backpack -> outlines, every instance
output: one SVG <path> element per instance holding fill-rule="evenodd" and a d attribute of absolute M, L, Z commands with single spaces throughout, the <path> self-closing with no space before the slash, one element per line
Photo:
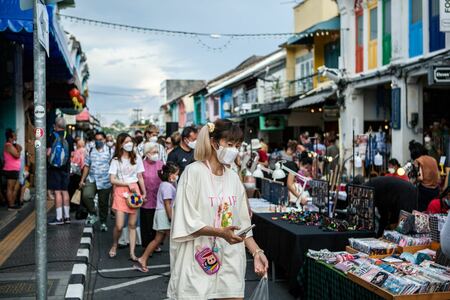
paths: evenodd
<path fill-rule="evenodd" d="M 66 139 L 66 132 L 64 132 L 64 136 L 62 138 L 59 134 L 55 132 L 53 133 L 55 137 L 55 138 L 52 145 L 50 154 L 49 159 L 49 164 L 54 167 L 59 168 L 60 168 L 66 165 L 70 157 L 69 149 L 69 145 Z"/>

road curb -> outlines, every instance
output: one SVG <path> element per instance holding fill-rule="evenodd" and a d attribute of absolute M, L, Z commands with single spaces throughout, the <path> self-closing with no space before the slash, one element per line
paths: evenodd
<path fill-rule="evenodd" d="M 74 264 L 67 288 L 65 296 L 65 300 L 83 300 L 84 293 L 85 289 L 85 285 L 87 281 L 87 273 L 89 261 L 90 259 L 91 247 L 94 233 L 92 225 L 86 225 L 83 231 L 82 237 L 81 237 L 79 249 L 78 248 L 76 259 L 81 262 Z"/>

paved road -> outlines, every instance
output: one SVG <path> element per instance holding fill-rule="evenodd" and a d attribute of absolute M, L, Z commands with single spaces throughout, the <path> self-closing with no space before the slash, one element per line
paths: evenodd
<path fill-rule="evenodd" d="M 109 220 L 110 230 L 106 233 L 98 231 L 96 226 L 93 244 L 93 255 L 91 260 L 94 265 L 98 265 L 102 275 L 92 273 L 86 288 L 89 292 L 87 299 L 105 300 L 118 299 L 166 299 L 166 291 L 169 278 L 169 264 L 168 241 L 164 244 L 162 253 L 156 254 L 149 259 L 150 271 L 147 275 L 131 269 L 132 263 L 128 260 L 129 254 L 128 248 L 118 250 L 117 258 L 111 259 L 108 256 L 108 252 L 112 239 L 112 234 L 111 229 L 113 225 L 113 221 Z M 269 287 L 271 299 L 286 300 L 291 300 L 295 299 L 287 292 L 287 287 L 284 282 L 270 283 Z M 249 259 L 249 267 L 247 272 L 246 293 L 246 297 L 249 297 L 258 283 L 258 280 L 251 270 L 251 262 Z M 136 254 L 138 255 L 144 250 L 139 246 Z"/>

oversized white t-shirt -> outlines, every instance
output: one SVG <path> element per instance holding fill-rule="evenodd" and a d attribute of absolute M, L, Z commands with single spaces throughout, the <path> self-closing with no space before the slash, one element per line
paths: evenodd
<path fill-rule="evenodd" d="M 174 206 L 172 222 L 170 252 L 171 276 L 168 288 L 168 298 L 178 300 L 189 299 L 193 300 L 244 297 L 246 261 L 245 246 L 243 242 L 231 246 L 225 239 L 217 238 L 218 256 L 222 265 L 219 271 L 213 275 L 206 274 L 195 259 L 197 247 L 212 247 L 214 240 L 210 237 L 202 236 L 195 238 L 191 235 L 206 226 L 224 227 L 234 225 L 243 229 L 249 227 L 251 223 L 245 195 L 245 190 L 236 172 L 226 169 L 223 176 L 214 176 L 203 162 L 195 162 L 186 167 L 178 184 L 177 194 Z M 247 237 L 252 236 L 252 232 L 248 232 Z"/>
<path fill-rule="evenodd" d="M 137 174 L 145 171 L 142 159 L 138 155 L 136 158 L 136 164 L 132 165 L 129 159 L 122 158 L 121 161 L 115 158 L 111 162 L 110 166 L 109 173 L 117 176 L 117 179 L 123 181 L 127 183 L 138 183 L 138 178 Z"/>

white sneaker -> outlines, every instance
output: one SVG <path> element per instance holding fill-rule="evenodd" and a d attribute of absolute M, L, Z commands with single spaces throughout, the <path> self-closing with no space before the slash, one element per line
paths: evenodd
<path fill-rule="evenodd" d="M 107 232 L 108 230 L 108 228 L 106 224 L 104 223 L 102 223 L 100 227 L 100 230 L 103 232 Z"/>
<path fill-rule="evenodd" d="M 92 214 L 89 214 L 87 218 L 86 219 L 86 224 L 91 225 L 95 224 L 98 220 L 97 216 Z"/>

